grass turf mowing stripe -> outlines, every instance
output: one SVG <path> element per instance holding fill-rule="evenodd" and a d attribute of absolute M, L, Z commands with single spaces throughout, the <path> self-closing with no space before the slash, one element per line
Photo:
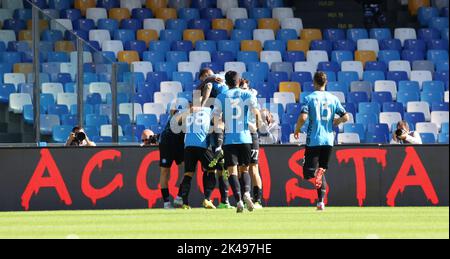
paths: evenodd
<path fill-rule="evenodd" d="M 188 211 L 143 210 L 83 211 L 29 212 L 22 212 L 0 213 L 0 238 L 185 238 L 189 239 L 208 238 L 223 238 L 228 239 L 241 238 L 245 239 L 260 238 L 444 238 L 449 239 L 449 207 L 389 208 L 385 207 L 375 208 L 346 208 L 329 208 L 324 212 L 317 212 L 312 208 L 269 208 L 259 211 L 237 215 L 234 210 L 218 210 L 214 211 L 198 209 Z"/>

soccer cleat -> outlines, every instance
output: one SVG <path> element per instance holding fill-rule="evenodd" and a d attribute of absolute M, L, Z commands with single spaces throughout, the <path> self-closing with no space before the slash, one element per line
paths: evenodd
<path fill-rule="evenodd" d="M 245 208 L 244 203 L 241 201 L 239 201 L 237 205 L 237 213 L 243 213 Z"/>
<path fill-rule="evenodd" d="M 323 175 L 325 174 L 325 170 L 326 169 L 321 168 L 317 169 L 317 171 L 315 181 L 315 186 L 318 190 L 319 189 L 322 187 L 323 181 Z"/>
<path fill-rule="evenodd" d="M 218 207 L 216 208 L 221 209 L 234 209 L 236 208 L 232 206 L 228 203 L 220 203 Z"/>
<path fill-rule="evenodd" d="M 177 208 L 182 208 L 184 204 L 183 199 L 181 197 L 177 197 L 174 201 L 174 207 Z"/>
<path fill-rule="evenodd" d="M 203 205 L 205 209 L 216 209 L 215 205 L 209 200 L 205 199 L 203 202 Z"/>
<path fill-rule="evenodd" d="M 263 207 L 260 202 L 256 202 L 255 204 L 254 202 L 254 209 L 257 210 L 263 209 Z"/>
<path fill-rule="evenodd" d="M 164 209 L 169 210 L 175 209 L 174 208 L 174 207 L 171 202 L 165 202 L 164 205 Z"/>
<path fill-rule="evenodd" d="M 191 210 L 192 208 L 188 205 L 184 205 L 180 208 L 183 210 Z"/>
<path fill-rule="evenodd" d="M 251 213 L 255 208 L 255 206 L 249 193 L 245 193 L 243 197 L 244 200 L 247 208 Z"/>
<path fill-rule="evenodd" d="M 323 202 L 319 202 L 317 205 L 317 211 L 325 211 L 325 204 Z"/>
<path fill-rule="evenodd" d="M 215 168 L 221 159 L 222 160 L 224 157 L 224 153 L 222 149 L 221 149 L 217 151 L 216 151 L 214 155 L 214 159 L 210 162 L 209 167 L 210 168 Z"/>

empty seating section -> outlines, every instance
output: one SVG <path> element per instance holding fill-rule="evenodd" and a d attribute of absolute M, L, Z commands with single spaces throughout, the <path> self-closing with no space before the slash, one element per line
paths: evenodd
<path fill-rule="evenodd" d="M 76 86 L 77 70 L 76 38 L 70 31 L 89 42 L 84 54 L 85 122 L 90 134 L 100 140 L 109 140 L 111 136 L 111 81 L 112 63 L 119 63 L 118 91 L 120 135 L 124 141 L 135 142 L 144 128 L 159 130 L 164 127 L 168 117 L 168 106 L 178 97 L 192 98 L 192 92 L 198 85 L 198 71 L 204 67 L 211 67 L 217 74 L 233 70 L 250 80 L 252 87 L 257 90 L 261 105 L 273 108 L 283 126 L 283 142 L 289 143 L 304 96 L 315 90 L 312 79 L 316 71 L 326 72 L 329 81 L 328 89 L 342 101 L 353 120 L 340 128 L 336 139 L 338 143 L 388 143 L 395 123 L 403 119 L 423 135 L 427 143 L 448 143 L 449 64 L 448 59 L 448 6 L 446 18 L 442 7 L 433 5 L 434 1 L 410 0 L 408 7 L 411 15 L 417 16 L 419 28 L 327 29 L 308 28 L 301 18 L 295 17 L 293 9 L 283 6 L 282 1 L 203 0 L 199 1 L 136 0 L 108 1 L 81 0 L 35 1 L 54 18 L 41 20 L 41 92 L 42 134 L 53 135 L 54 142 L 64 142 L 69 129 L 76 124 L 77 102 Z M 17 0 L 7 2 L 18 2 L 17 6 L 1 6 L 0 13 L 2 21 L 0 29 L 0 102 L 8 105 L 11 112 L 23 114 L 25 122 L 33 124 L 32 75 L 33 71 L 31 49 L 31 12 Z"/>

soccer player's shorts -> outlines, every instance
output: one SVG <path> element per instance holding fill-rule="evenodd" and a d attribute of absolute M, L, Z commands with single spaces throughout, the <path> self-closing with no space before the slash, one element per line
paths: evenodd
<path fill-rule="evenodd" d="M 184 160 L 185 164 L 185 172 L 188 173 L 195 173 L 198 162 L 200 162 L 202 167 L 203 172 L 205 172 L 209 170 L 209 165 L 213 159 L 214 155 L 211 150 L 203 148 L 197 147 L 187 147 L 185 150 Z"/>
<path fill-rule="evenodd" d="M 303 171 L 305 179 L 307 180 L 311 179 L 315 177 L 315 171 L 319 168 L 328 169 L 328 165 L 332 152 L 332 146 L 324 146 L 308 147 L 307 145 L 305 153 L 305 163 L 303 167 Z"/>
<path fill-rule="evenodd" d="M 170 168 L 174 162 L 178 165 L 181 165 L 184 161 L 184 139 L 180 136 L 174 134 L 170 137 L 166 137 L 159 145 L 160 155 L 160 167 L 165 168 Z"/>
<path fill-rule="evenodd" d="M 240 144 L 236 145 L 228 145 L 224 146 L 225 160 L 225 165 L 227 168 L 233 166 L 249 166 L 251 161 L 251 153 L 252 145 L 250 144 Z"/>
<path fill-rule="evenodd" d="M 251 134 L 252 138 L 251 155 L 251 159 L 250 163 L 253 164 L 258 164 L 259 162 L 259 150 L 260 148 L 258 134 L 254 133 Z"/>

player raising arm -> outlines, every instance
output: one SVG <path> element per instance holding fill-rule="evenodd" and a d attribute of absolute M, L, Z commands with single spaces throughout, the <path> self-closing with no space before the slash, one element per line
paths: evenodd
<path fill-rule="evenodd" d="M 305 105 L 302 108 L 298 121 L 295 133 L 295 138 L 299 139 L 301 129 L 307 121 L 309 121 L 306 144 L 305 158 L 305 162 L 303 170 L 304 174 L 306 180 L 315 179 L 315 186 L 317 190 L 319 200 L 317 206 L 317 210 L 324 210 L 327 184 L 325 175 L 334 144 L 334 132 L 333 128 L 348 121 L 349 117 L 338 98 L 324 90 L 328 82 L 326 74 L 322 72 L 317 72 L 314 77 L 314 83 L 315 91 L 306 97 Z M 335 119 L 335 114 L 340 117 Z"/>

